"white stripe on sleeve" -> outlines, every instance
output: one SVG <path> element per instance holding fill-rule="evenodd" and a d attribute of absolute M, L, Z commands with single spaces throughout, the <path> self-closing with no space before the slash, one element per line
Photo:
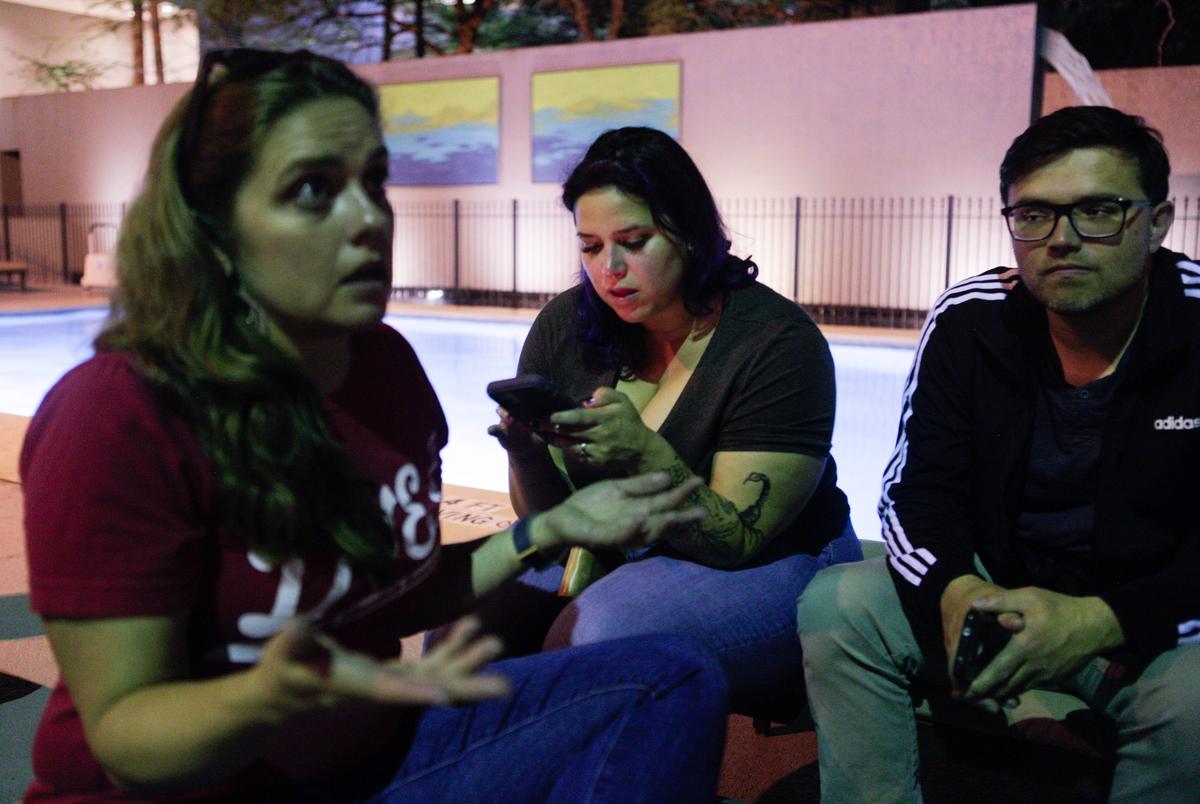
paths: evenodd
<path fill-rule="evenodd" d="M 913 413 L 912 399 L 915 393 L 925 348 L 937 326 L 939 316 L 956 305 L 972 301 L 1004 301 L 1016 277 L 1016 269 L 1010 269 L 998 274 L 988 274 L 970 278 L 955 284 L 942 293 L 927 317 L 915 351 L 913 364 L 908 375 L 902 397 L 901 422 L 894 450 L 886 466 L 882 481 L 881 497 L 878 506 L 884 540 L 892 565 L 900 575 L 915 586 L 919 586 L 928 571 L 939 559 L 926 548 L 915 548 L 908 539 L 891 497 L 891 489 L 901 478 L 908 456 L 908 423 Z"/>

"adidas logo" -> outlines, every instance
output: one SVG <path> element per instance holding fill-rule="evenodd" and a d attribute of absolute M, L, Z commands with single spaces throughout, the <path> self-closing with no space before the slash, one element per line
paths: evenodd
<path fill-rule="evenodd" d="M 1154 420 L 1154 430 L 1200 430 L 1200 417 L 1192 418 L 1181 416 L 1169 417 Z"/>

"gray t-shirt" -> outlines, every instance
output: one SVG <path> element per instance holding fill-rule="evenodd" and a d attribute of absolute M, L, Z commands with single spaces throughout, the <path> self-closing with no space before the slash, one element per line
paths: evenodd
<path fill-rule="evenodd" d="M 803 308 L 758 283 L 728 292 L 716 330 L 695 371 L 659 430 L 689 467 L 707 481 L 710 477 L 713 458 L 717 451 L 793 452 L 820 457 L 828 455 L 834 421 L 835 395 L 833 361 L 824 337 Z M 574 398 L 584 399 L 600 386 L 615 386 L 618 372 L 610 369 L 588 370 L 577 335 L 576 301 L 583 291 L 577 286 L 552 299 L 538 315 L 525 342 L 519 362 L 520 372 L 541 374 Z M 815 552 L 843 531 L 849 511 L 845 496 L 836 486 L 836 465 L 830 456 L 819 484 L 801 516 L 774 541 Z M 577 487 L 609 475 L 573 464 L 570 478 Z"/>

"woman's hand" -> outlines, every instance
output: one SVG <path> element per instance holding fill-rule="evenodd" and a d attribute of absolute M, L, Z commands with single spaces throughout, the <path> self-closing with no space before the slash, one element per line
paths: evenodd
<path fill-rule="evenodd" d="M 507 682 L 480 669 L 500 652 L 497 638 L 477 638 L 477 622 L 460 623 L 439 648 L 423 658 L 383 662 L 346 650 L 319 634 L 306 621 L 296 620 L 266 643 L 259 663 L 248 669 L 206 679 L 189 679 L 188 619 L 183 616 L 46 620 L 46 631 L 79 712 L 90 749 L 113 780 L 139 798 L 193 791 L 225 780 L 260 757 L 298 778 L 331 770 L 395 732 L 396 716 L 386 705 L 422 705 L 482 700 L 506 694 Z"/>
<path fill-rule="evenodd" d="M 555 441 L 571 457 L 598 468 L 617 468 L 629 471 L 638 471 L 647 455 L 661 438 L 644 424 L 637 409 L 625 394 L 612 388 L 601 387 L 579 408 L 553 414 L 549 419 L 559 436 Z"/>
<path fill-rule="evenodd" d="M 269 643 L 260 664 L 251 671 L 269 679 L 275 687 L 265 695 L 284 722 L 276 725 L 264 759 L 279 772 L 298 781 L 342 772 L 395 733 L 397 716 L 391 707 L 465 703 L 506 695 L 509 684 L 501 677 L 480 673 L 481 666 L 497 656 L 501 646 L 495 637 L 477 638 L 478 621 L 466 620 L 457 623 L 443 643 L 424 657 L 383 661 L 345 648 L 304 621 L 296 620 Z"/>
<path fill-rule="evenodd" d="M 487 433 L 495 438 L 508 453 L 515 458 L 527 458 L 545 455 L 546 442 L 540 435 L 528 426 L 514 418 L 502 407 L 498 407 L 496 411 L 500 419 L 498 423 L 488 427 Z"/>
<path fill-rule="evenodd" d="M 702 483 L 697 476 L 673 488 L 669 488 L 670 481 L 667 473 L 660 472 L 623 479 L 598 482 L 576 492 L 559 505 L 537 517 L 530 523 L 532 540 L 545 550 L 564 545 L 631 548 L 655 543 L 671 527 L 698 522 L 704 515 L 703 509 L 694 507 L 678 510 L 681 503 Z"/>
<path fill-rule="evenodd" d="M 509 489 L 514 510 L 523 517 L 535 512 L 549 509 L 569 496 L 570 489 L 557 468 L 547 446 L 547 438 L 552 438 L 553 425 L 544 420 L 531 427 L 513 417 L 501 406 L 497 411 L 501 421 L 488 428 L 488 433 L 496 438 L 509 455 Z"/>
<path fill-rule="evenodd" d="M 447 637 L 429 654 L 415 659 L 378 660 L 366 654 L 348 650 L 301 619 L 294 620 L 266 644 L 261 661 L 252 671 L 270 708 L 284 718 L 316 710 L 335 708 L 355 702 L 415 706 L 465 703 L 501 697 L 508 693 L 508 683 L 500 676 L 481 673 L 480 669 L 503 651 L 500 640 L 492 636 L 478 637 L 479 621 L 470 617 L 457 622 Z"/>

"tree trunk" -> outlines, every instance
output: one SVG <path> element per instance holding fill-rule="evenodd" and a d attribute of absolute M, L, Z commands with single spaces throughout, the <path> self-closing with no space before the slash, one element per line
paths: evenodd
<path fill-rule="evenodd" d="M 618 38 L 623 21 L 624 0 L 611 0 L 611 16 L 610 25 L 607 38 L 612 39 Z"/>
<path fill-rule="evenodd" d="M 464 0 L 456 0 L 456 33 L 458 45 L 457 53 L 468 53 L 473 51 L 480 26 L 494 4 L 495 0 L 475 0 L 468 12 Z"/>
<path fill-rule="evenodd" d="M 385 0 L 380 4 L 383 10 L 383 46 L 379 61 L 392 61 L 392 46 L 396 40 L 396 35 L 399 31 L 400 26 L 396 24 L 396 0 Z"/>
<path fill-rule="evenodd" d="M 469 53 L 473 51 L 474 46 L 480 21 L 475 18 L 474 14 L 466 12 L 464 0 L 456 0 L 456 34 L 458 46 L 456 53 Z"/>
<path fill-rule="evenodd" d="M 143 19 L 143 0 L 134 0 L 131 4 L 132 14 L 131 18 L 132 64 L 133 73 L 132 85 L 136 86 L 145 85 L 144 42 Z"/>
<path fill-rule="evenodd" d="M 422 58 L 426 55 L 425 50 L 425 27 L 424 0 L 415 0 L 415 35 L 416 39 L 415 48 L 417 58 Z"/>
<path fill-rule="evenodd" d="M 165 83 L 165 74 L 159 11 L 159 3 L 153 0 L 148 3 L 149 18 L 154 56 L 156 81 L 159 85 Z"/>
<path fill-rule="evenodd" d="M 572 12 L 579 34 L 580 41 L 594 41 L 595 37 L 590 24 L 587 3 L 583 0 L 561 0 Z"/>

